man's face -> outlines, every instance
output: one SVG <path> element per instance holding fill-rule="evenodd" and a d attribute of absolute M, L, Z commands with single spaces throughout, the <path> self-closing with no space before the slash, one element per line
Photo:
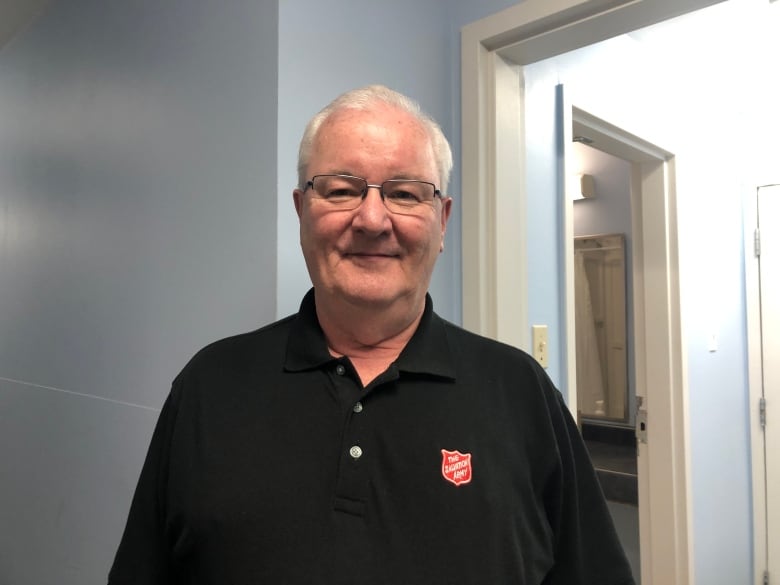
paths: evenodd
<path fill-rule="evenodd" d="M 308 269 L 319 298 L 323 295 L 347 301 L 351 304 L 387 308 L 398 302 L 408 302 L 414 307 L 421 306 L 428 288 L 435 261 L 443 247 L 444 235 L 451 208 L 451 198 L 434 198 L 432 205 L 425 205 L 414 215 L 393 214 L 384 206 L 378 189 L 369 188 L 367 196 L 357 208 L 349 211 L 332 209 L 329 202 L 313 197 L 311 191 L 294 190 L 294 201 L 300 220 L 301 245 Z M 371 184 L 379 184 L 389 179 L 418 179 L 439 185 L 439 178 L 430 141 L 420 123 L 407 113 L 380 104 L 371 112 L 346 110 L 333 114 L 320 128 L 308 167 L 308 177 L 321 174 L 347 174 L 364 178 Z"/>

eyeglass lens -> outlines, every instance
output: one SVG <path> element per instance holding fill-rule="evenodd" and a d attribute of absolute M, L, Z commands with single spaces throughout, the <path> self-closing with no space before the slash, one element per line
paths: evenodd
<path fill-rule="evenodd" d="M 311 183 L 313 189 L 320 198 L 341 209 L 353 209 L 358 207 L 364 198 L 369 186 L 365 179 L 350 176 L 334 175 L 320 175 L 313 177 Z M 415 207 L 424 206 L 432 202 L 435 196 L 435 186 L 430 183 L 414 180 L 388 180 L 381 185 L 382 195 L 385 204 L 389 210 L 401 213 L 414 213 Z"/>

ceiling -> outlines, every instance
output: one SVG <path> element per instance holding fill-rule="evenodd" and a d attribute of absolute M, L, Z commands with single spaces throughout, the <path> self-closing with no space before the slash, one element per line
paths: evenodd
<path fill-rule="evenodd" d="M 50 0 L 0 0 L 0 50 L 4 47 L 16 34 L 22 30 L 40 14 Z"/>

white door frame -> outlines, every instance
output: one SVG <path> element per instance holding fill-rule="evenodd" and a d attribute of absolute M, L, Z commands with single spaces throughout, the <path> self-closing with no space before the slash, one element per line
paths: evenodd
<path fill-rule="evenodd" d="M 522 66 L 717 3 L 711 0 L 527 0 L 462 29 L 462 189 L 468 196 L 463 198 L 463 319 L 464 327 L 520 347 L 528 348 L 526 243 L 513 218 L 526 216 L 525 170 L 522 166 L 524 116 Z M 659 184 L 669 197 L 656 201 L 653 209 L 642 209 L 646 221 L 663 224 L 667 236 L 643 252 L 661 263 L 652 267 L 661 280 L 653 283 L 654 298 L 646 298 L 645 333 L 649 351 L 644 375 L 653 398 L 648 399 L 648 416 L 659 438 L 665 434 L 668 440 L 652 441 L 645 457 L 639 460 L 646 477 L 652 477 L 653 489 L 642 544 L 642 581 L 646 584 L 683 585 L 693 582 L 687 431 L 687 401 L 681 331 L 677 253 L 677 231 L 674 192 L 669 183 L 669 163 L 652 172 L 648 169 L 647 180 Z"/>

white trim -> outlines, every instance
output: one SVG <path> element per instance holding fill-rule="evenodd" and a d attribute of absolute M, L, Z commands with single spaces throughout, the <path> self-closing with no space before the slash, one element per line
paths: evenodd
<path fill-rule="evenodd" d="M 572 149 L 576 113 L 570 97 L 562 84 L 557 86 L 557 107 L 561 109 L 557 117 L 562 121 L 561 136 L 563 147 L 563 168 L 561 172 L 565 182 L 561 202 L 562 211 L 563 263 L 565 296 L 563 306 L 563 349 L 566 368 L 561 370 L 562 386 L 567 394 L 567 403 L 573 412 L 577 412 L 578 408 L 576 365 L 575 295 L 574 246 L 574 210 L 573 206 L 574 194 L 578 191 L 580 186 L 575 184 L 567 165 L 573 158 Z"/>
<path fill-rule="evenodd" d="M 495 288 L 491 292 L 502 312 L 496 314 L 496 336 L 517 347 L 530 348 L 527 304 L 518 302 L 522 295 L 518 295 L 527 279 L 527 258 L 526 241 L 518 227 L 526 215 L 526 191 L 525 186 L 523 113 L 522 68 L 495 54 L 494 66 L 496 94 L 495 109 L 495 127 L 501 130 L 495 133 L 494 166 L 492 170 L 495 178 L 493 219 L 494 249 L 495 263 L 489 264 L 495 272 Z M 512 270 L 501 269 L 511 264 Z"/>
<path fill-rule="evenodd" d="M 526 201 L 523 162 L 522 98 L 520 67 L 507 62 L 497 54 L 487 51 L 478 42 L 471 52 L 464 49 L 462 62 L 481 77 L 480 83 L 471 85 L 463 94 L 463 111 L 478 112 L 476 117 L 464 118 L 463 123 L 469 127 L 470 139 L 463 139 L 463 159 L 472 161 L 478 172 L 463 174 L 463 189 L 462 212 L 464 219 L 462 227 L 462 253 L 464 266 L 468 266 L 462 282 L 463 296 L 463 322 L 465 327 L 479 333 L 524 348 L 528 348 L 527 306 L 522 293 L 527 271 L 525 241 L 517 228 L 524 215 Z M 514 270 L 499 272 L 498 268 L 514 261 Z M 520 107 L 506 108 L 501 104 L 514 104 Z M 473 195 L 491 193 L 489 197 Z"/>
<path fill-rule="evenodd" d="M 638 463 L 640 469 L 646 469 L 650 482 L 640 481 L 640 485 L 650 489 L 644 498 L 640 492 L 640 513 L 650 525 L 645 533 L 648 545 L 642 552 L 643 583 L 674 584 L 693 583 L 693 537 L 689 528 L 692 524 L 690 503 L 690 453 L 688 433 L 688 392 L 680 310 L 679 277 L 676 214 L 676 195 L 674 187 L 674 158 L 663 164 L 642 163 L 642 193 L 665 193 L 664 197 L 642 196 L 642 254 L 645 266 L 653 267 L 653 280 L 644 282 L 644 340 L 645 346 L 644 381 L 649 424 L 647 445 L 640 445 Z M 666 225 L 665 237 L 652 227 Z"/>

